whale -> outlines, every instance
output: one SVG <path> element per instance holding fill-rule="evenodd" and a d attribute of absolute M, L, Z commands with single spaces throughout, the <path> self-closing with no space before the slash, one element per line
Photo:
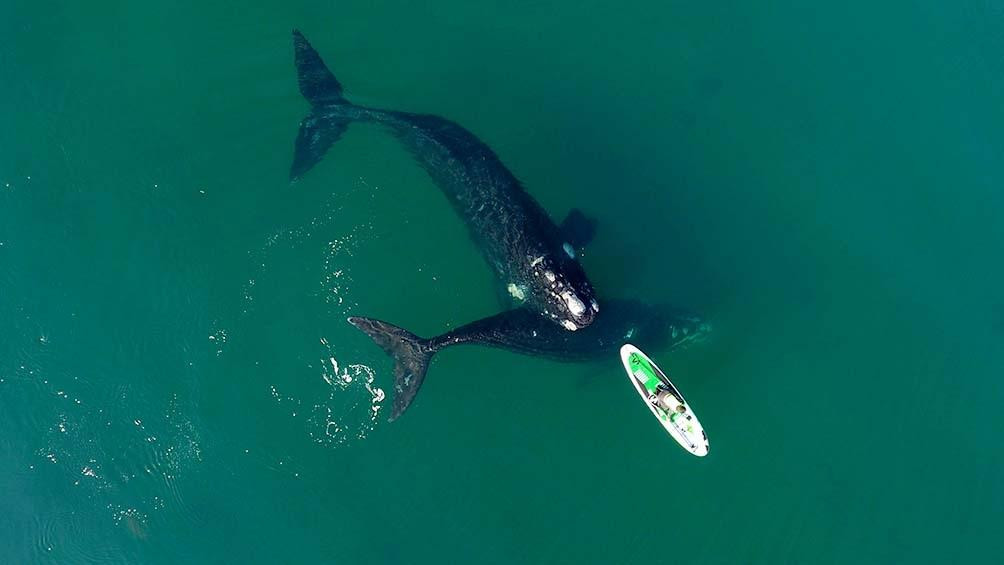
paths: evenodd
<path fill-rule="evenodd" d="M 652 306 L 636 300 L 604 300 L 604 309 L 590 326 L 576 332 L 568 332 L 524 308 L 509 310 L 461 326 L 435 337 L 423 338 L 391 323 L 368 317 L 349 317 L 348 322 L 366 334 L 394 360 L 395 389 L 390 420 L 395 420 L 409 407 L 423 382 L 433 356 L 446 348 L 458 345 L 477 345 L 504 349 L 512 352 L 567 362 L 591 361 L 614 357 L 626 340 L 644 347 L 675 349 L 705 340 L 711 331 L 711 325 L 699 316 L 686 310 L 668 306 Z"/>
<path fill-rule="evenodd" d="M 574 209 L 559 227 L 490 148 L 471 132 L 454 122 L 438 116 L 380 109 L 354 104 L 345 97 L 342 86 L 302 33 L 293 29 L 294 59 L 300 92 L 312 108 L 302 121 L 295 141 L 293 161 L 290 168 L 290 181 L 298 181 L 323 158 L 327 151 L 344 133 L 351 122 L 382 125 L 397 138 L 442 191 L 464 224 L 498 282 L 497 294 L 512 300 L 510 306 L 519 306 L 567 331 L 577 331 L 590 325 L 600 308 L 593 287 L 578 260 L 576 250 L 587 243 L 593 231 L 590 221 Z"/>

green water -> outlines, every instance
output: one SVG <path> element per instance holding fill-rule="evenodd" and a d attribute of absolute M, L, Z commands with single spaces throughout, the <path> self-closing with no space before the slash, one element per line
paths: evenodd
<path fill-rule="evenodd" d="M 0 563 L 990 563 L 1004 552 L 1004 418 L 1000 417 L 1004 369 L 1004 175 L 999 162 L 1004 143 L 1004 6 L 985 2 L 812 3 L 376 2 L 6 4 L 0 35 Z M 380 107 L 434 113 L 459 121 L 489 143 L 557 220 L 574 206 L 599 219 L 599 233 L 581 261 L 603 295 L 674 304 L 700 311 L 716 325 L 712 342 L 679 352 L 652 351 L 698 412 L 711 440 L 710 456 L 698 460 L 675 445 L 640 404 L 617 361 L 564 365 L 496 350 L 458 348 L 439 355 L 413 408 L 391 425 L 386 401 L 374 419 L 367 384 L 390 391 L 390 362 L 345 316 L 372 314 L 428 335 L 497 311 L 494 280 L 445 199 L 396 141 L 378 128 L 354 125 L 318 168 L 293 187 L 286 180 L 298 122 L 308 109 L 295 87 L 289 29 L 302 28 L 356 101 Z M 630 206 L 642 206 L 652 224 L 643 230 L 622 222 Z"/>

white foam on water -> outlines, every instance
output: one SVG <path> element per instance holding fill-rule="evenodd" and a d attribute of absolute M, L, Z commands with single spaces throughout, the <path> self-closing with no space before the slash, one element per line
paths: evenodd
<path fill-rule="evenodd" d="M 307 431 L 313 442 L 330 447 L 344 446 L 366 438 L 379 425 L 381 413 L 386 396 L 385 392 L 375 384 L 375 372 L 368 366 L 361 364 L 340 365 L 333 355 L 329 355 L 328 363 L 322 363 L 320 376 L 325 388 L 326 398 L 312 404 L 307 421 Z"/>
<path fill-rule="evenodd" d="M 352 299 L 353 280 L 351 267 L 355 253 L 373 230 L 373 225 L 367 221 L 360 223 L 344 213 L 344 193 L 329 199 L 307 223 L 300 227 L 278 230 L 268 237 L 263 247 L 251 253 L 256 270 L 243 286 L 244 313 L 249 314 L 259 302 L 266 305 L 274 301 L 272 297 L 259 299 L 259 293 L 271 283 L 277 273 L 272 272 L 272 263 L 281 264 L 287 254 L 317 247 L 321 270 L 316 293 L 323 303 L 321 315 L 342 324 L 356 306 Z M 320 337 L 319 362 L 308 365 L 316 372 L 318 389 L 289 391 L 294 387 L 281 380 L 270 385 L 270 395 L 283 412 L 302 423 L 311 441 L 330 447 L 344 446 L 366 438 L 379 422 L 386 394 L 375 384 L 375 372 L 366 365 L 348 362 L 325 337 Z M 353 190 L 372 191 L 363 180 Z M 354 331 L 346 324 L 347 332 Z"/>
<path fill-rule="evenodd" d="M 194 407 L 174 394 L 166 402 L 127 390 L 114 390 L 111 395 L 97 383 L 85 383 L 73 377 L 60 377 L 64 382 L 59 386 L 47 380 L 40 392 L 50 394 L 53 418 L 41 437 L 41 445 L 34 450 L 40 464 L 30 466 L 33 472 L 38 465 L 51 465 L 63 476 L 68 484 L 99 506 L 111 511 L 110 517 L 117 525 L 127 518 L 133 526 L 145 525 L 151 513 L 165 510 L 193 519 L 176 486 L 177 479 L 194 471 L 202 463 L 201 433 L 192 418 Z"/>
<path fill-rule="evenodd" d="M 336 308 L 342 313 L 348 312 L 354 304 L 350 298 L 350 292 L 354 281 L 346 259 L 353 256 L 361 240 L 374 229 L 372 223 L 364 222 L 345 221 L 341 213 L 344 207 L 343 197 L 332 196 L 309 221 L 299 227 L 279 229 L 268 236 L 262 247 L 249 253 L 254 262 L 256 273 L 245 282 L 242 288 L 245 314 L 250 313 L 256 304 L 257 286 L 260 280 L 270 274 L 270 266 L 275 260 L 276 253 L 287 252 L 323 236 L 326 240 L 322 254 L 323 273 L 318 283 L 319 293 L 327 306 Z M 352 190 L 371 190 L 363 180 Z"/>
<path fill-rule="evenodd" d="M 380 423 L 386 394 L 375 382 L 376 373 L 369 366 L 353 363 L 341 365 L 333 355 L 321 359 L 319 379 L 322 387 L 318 398 L 300 398 L 292 395 L 281 393 L 277 385 L 270 385 L 270 394 L 276 403 L 293 418 L 299 418 L 304 421 L 305 432 L 314 443 L 334 448 L 348 445 L 367 438 Z M 322 339 L 322 345 L 330 348 L 326 340 Z"/>
<path fill-rule="evenodd" d="M 227 344 L 229 337 L 227 330 L 222 328 L 216 328 L 213 333 L 208 336 L 208 338 L 211 344 L 215 349 L 216 356 L 221 356 L 223 353 Z"/>

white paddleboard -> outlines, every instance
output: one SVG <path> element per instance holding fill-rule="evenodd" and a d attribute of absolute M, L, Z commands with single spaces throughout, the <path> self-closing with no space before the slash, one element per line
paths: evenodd
<path fill-rule="evenodd" d="M 702 426 L 690 406 L 661 369 L 646 355 L 633 345 L 625 344 L 620 351 L 621 359 L 629 379 L 652 413 L 670 435 L 685 449 L 694 455 L 702 457 L 708 454 L 709 442 Z"/>

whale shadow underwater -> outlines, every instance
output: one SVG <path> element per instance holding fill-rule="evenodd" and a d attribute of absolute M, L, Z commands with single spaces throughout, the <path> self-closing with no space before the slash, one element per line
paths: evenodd
<path fill-rule="evenodd" d="M 595 232 L 595 222 L 574 208 L 559 227 L 487 145 L 460 125 L 439 116 L 378 109 L 353 104 L 344 96 L 343 88 L 316 51 L 299 31 L 293 30 L 294 59 L 300 92 L 312 107 L 300 124 L 289 180 L 296 181 L 316 165 L 352 122 L 382 125 L 400 141 L 445 195 L 498 280 L 497 292 L 513 308 L 426 340 L 392 324 L 365 317 L 351 317 L 348 321 L 368 335 L 394 359 L 394 397 L 390 420 L 396 420 L 410 406 L 425 378 L 432 355 L 447 347 L 460 344 L 483 344 L 528 354 L 567 360 L 588 360 L 616 351 L 625 339 L 641 336 L 673 335 L 670 342 L 674 347 L 706 333 L 709 327 L 693 315 L 673 310 L 664 315 L 635 301 L 612 301 L 612 312 L 600 307 L 593 287 L 577 259 L 577 250 L 589 243 Z"/>

